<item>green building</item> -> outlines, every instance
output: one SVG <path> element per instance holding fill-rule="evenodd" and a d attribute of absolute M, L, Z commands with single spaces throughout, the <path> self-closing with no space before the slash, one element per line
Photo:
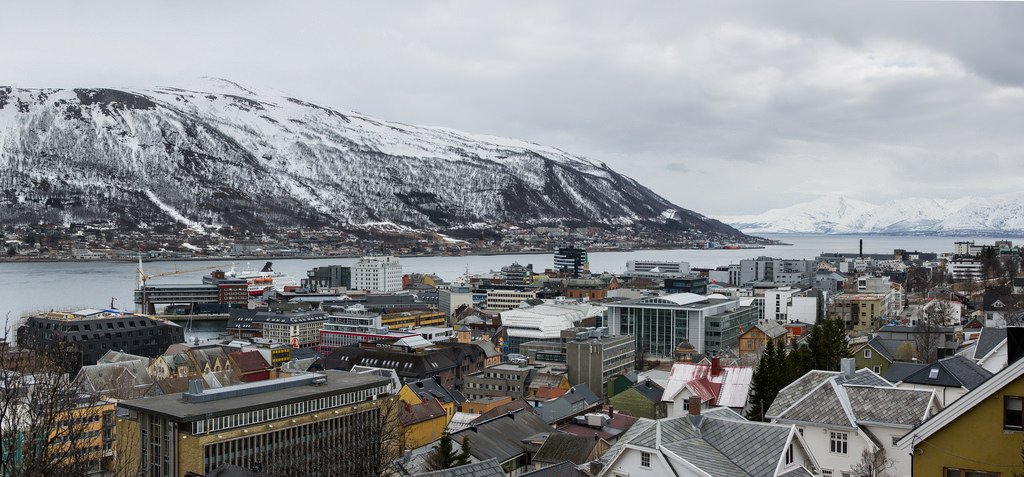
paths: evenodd
<path fill-rule="evenodd" d="M 661 401 L 664 389 L 657 384 L 649 380 L 645 380 L 618 394 L 609 399 L 609 403 L 617 410 L 622 411 L 637 417 L 653 419 L 660 419 L 667 416 L 667 404 Z"/>

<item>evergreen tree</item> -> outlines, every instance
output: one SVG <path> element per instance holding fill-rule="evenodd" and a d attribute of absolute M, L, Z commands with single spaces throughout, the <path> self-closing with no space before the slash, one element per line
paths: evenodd
<path fill-rule="evenodd" d="M 752 377 L 749 400 L 751 406 L 747 414 L 747 419 L 753 421 L 761 421 L 765 420 L 764 416 L 778 392 L 778 385 L 781 381 L 780 374 L 779 360 L 774 340 L 769 340 L 765 347 Z"/>
<path fill-rule="evenodd" d="M 808 372 L 814 369 L 814 357 L 809 348 L 805 345 L 800 345 L 788 353 L 785 358 L 786 381 L 784 385 L 779 388 L 780 390 L 789 384 L 798 379 Z"/>
<path fill-rule="evenodd" d="M 807 341 L 814 363 L 813 369 L 832 371 L 839 371 L 841 359 L 850 357 L 846 330 L 842 320 L 838 318 L 825 318 L 820 320 L 812 327 Z"/>
<path fill-rule="evenodd" d="M 460 466 L 468 464 L 470 461 L 470 445 L 469 436 L 464 435 L 461 441 L 461 449 L 457 455 L 454 460 L 453 466 Z"/>
<path fill-rule="evenodd" d="M 454 451 L 452 437 L 445 431 L 439 440 L 438 445 L 431 454 L 428 459 L 428 466 L 433 470 L 441 470 L 450 468 L 454 466 L 456 461 L 460 456 Z"/>

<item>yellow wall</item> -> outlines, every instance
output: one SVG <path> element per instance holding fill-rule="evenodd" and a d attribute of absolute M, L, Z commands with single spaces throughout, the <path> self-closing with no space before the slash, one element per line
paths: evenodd
<path fill-rule="evenodd" d="M 446 416 L 442 416 L 410 425 L 405 427 L 405 449 L 414 449 L 430 443 L 440 438 L 446 427 L 447 423 Z"/>
<path fill-rule="evenodd" d="M 442 327 L 446 325 L 446 315 L 442 312 L 429 312 L 413 311 L 403 316 L 403 313 L 399 313 L 387 314 L 383 316 L 381 321 L 382 325 L 387 327 L 392 330 L 397 330 L 403 328 L 417 326 L 435 326 Z"/>
<path fill-rule="evenodd" d="M 1013 382 L 975 406 L 920 443 L 915 443 L 915 454 L 912 459 L 913 476 L 942 476 L 944 468 L 958 468 L 964 470 L 989 471 L 1002 476 L 1012 476 L 1014 472 L 1024 471 L 1021 454 L 1024 432 L 1003 431 L 1003 409 L 1005 396 L 1024 396 L 1024 377 L 1019 377 Z"/>

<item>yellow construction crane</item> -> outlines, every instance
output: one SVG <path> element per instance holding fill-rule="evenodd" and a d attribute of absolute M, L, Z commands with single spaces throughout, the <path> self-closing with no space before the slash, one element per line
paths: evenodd
<path fill-rule="evenodd" d="M 182 274 L 225 268 L 226 264 L 220 264 L 206 267 L 184 270 L 180 270 L 158 273 L 150 275 L 145 274 L 143 270 L 141 257 L 139 257 L 137 272 L 137 279 L 140 289 L 145 286 L 147 281 L 153 278 L 177 275 Z"/>

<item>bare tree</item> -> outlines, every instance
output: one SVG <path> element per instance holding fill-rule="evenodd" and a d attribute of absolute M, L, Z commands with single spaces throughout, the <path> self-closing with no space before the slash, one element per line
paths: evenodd
<path fill-rule="evenodd" d="M 874 451 L 867 449 L 862 450 L 860 461 L 853 465 L 850 470 L 852 474 L 860 476 L 873 477 L 888 477 L 886 470 L 890 469 L 895 465 L 895 461 L 886 457 L 886 452 L 882 447 Z"/>
<path fill-rule="evenodd" d="M 924 306 L 914 328 L 914 340 L 920 362 L 927 363 L 934 362 L 937 358 L 939 344 L 944 335 L 941 331 L 941 327 L 946 325 L 946 322 L 953 308 L 947 300 L 941 299 L 929 303 Z"/>
<path fill-rule="evenodd" d="M 113 423 L 103 418 L 112 406 L 94 395 L 82 393 L 71 375 L 64 372 L 64 367 L 71 357 L 65 356 L 70 350 L 58 348 L 45 351 L 9 349 L 4 335 L 0 349 L 0 444 L 0 465 L 4 476 L 83 475 L 99 469 L 104 455 L 104 427 Z"/>

